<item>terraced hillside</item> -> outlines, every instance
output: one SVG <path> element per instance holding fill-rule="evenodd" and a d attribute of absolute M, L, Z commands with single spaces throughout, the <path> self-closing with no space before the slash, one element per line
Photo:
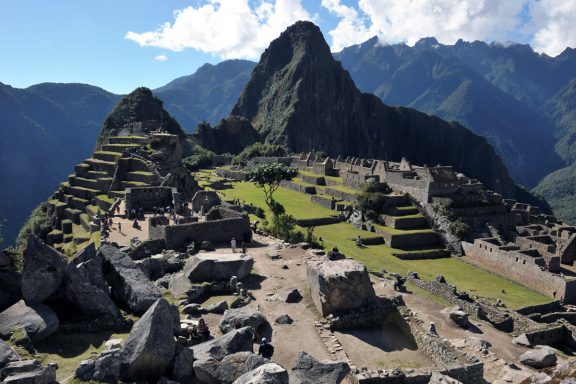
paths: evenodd
<path fill-rule="evenodd" d="M 95 216 L 100 216 L 112 207 L 116 199 L 124 196 L 125 188 L 157 185 L 160 179 L 151 162 L 142 157 L 135 154 L 138 150 L 146 150 L 150 143 L 150 138 L 138 136 L 115 136 L 110 138 L 109 142 L 93 153 L 92 157 L 75 166 L 75 172 L 69 176 L 67 182 L 63 182 L 49 201 L 48 213 L 54 218 L 52 225 L 54 229 L 47 235 L 47 242 L 58 249 L 64 249 L 76 246 L 81 247 L 85 242 L 94 241 L 98 244 L 100 233 L 92 222 Z M 132 156 L 122 156 L 131 152 Z"/>
<path fill-rule="evenodd" d="M 345 254 L 362 262 L 373 272 L 387 271 L 405 274 L 409 271 L 416 271 L 423 279 L 433 279 L 440 274 L 457 287 L 477 295 L 495 300 L 499 299 L 510 307 L 515 308 L 550 301 L 547 297 L 522 286 L 463 262 L 457 257 L 450 257 L 436 236 L 433 229 L 424 224 L 425 219 L 413 204 L 398 194 L 398 204 L 392 208 L 384 218 L 386 224 L 369 228 L 359 229 L 348 223 L 335 220 L 341 210 L 353 203 L 354 197 L 359 191 L 344 186 L 340 177 L 325 176 L 302 170 L 292 183 L 298 186 L 286 184 L 278 189 L 273 197 L 286 207 L 286 212 L 292 215 L 301 223 L 305 224 L 316 219 L 335 219 L 332 223 L 314 226 L 314 235 L 322 239 L 323 246 L 328 250 L 336 246 Z M 253 183 L 228 181 L 218 175 L 212 170 L 201 170 L 194 175 L 201 186 L 218 191 L 225 200 L 231 201 L 237 199 L 246 204 L 266 209 L 262 192 Z M 407 238 L 414 239 L 421 244 L 417 246 L 399 246 L 394 243 L 390 245 L 390 239 L 396 242 Z M 355 245 L 356 236 L 360 236 L 366 246 L 361 248 Z M 299 191 L 301 187 L 314 188 L 315 194 Z M 256 216 L 251 215 L 251 220 L 258 220 Z M 348 201 L 342 198 L 347 195 Z M 441 255 L 448 257 L 435 258 Z M 305 227 L 299 226 L 303 232 Z"/>

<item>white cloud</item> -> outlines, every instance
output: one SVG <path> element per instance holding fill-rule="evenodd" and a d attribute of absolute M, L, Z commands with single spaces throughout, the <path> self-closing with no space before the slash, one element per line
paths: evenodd
<path fill-rule="evenodd" d="M 366 40 L 371 37 L 370 32 L 366 27 L 362 18 L 358 14 L 357 10 L 351 7 L 341 4 L 340 0 L 322 0 L 321 5 L 332 13 L 336 15 L 340 20 L 337 26 L 332 30 L 328 32 L 332 38 L 332 51 L 339 51 L 346 47 Z"/>
<path fill-rule="evenodd" d="M 125 37 L 143 46 L 152 46 L 177 51 L 190 48 L 217 55 L 226 58 L 258 58 L 259 54 L 284 30 L 290 25 L 299 20 L 311 20 L 310 14 L 302 7 L 301 0 L 261 0 L 258 5 L 252 9 L 247 0 L 208 0 L 205 4 L 197 7 L 190 6 L 175 12 L 173 23 L 167 22 L 154 31 L 140 33 L 128 32 Z"/>
<path fill-rule="evenodd" d="M 164 62 L 168 60 L 168 59 L 167 55 L 163 54 L 161 54 L 154 57 L 154 60 L 157 62 Z"/>
<path fill-rule="evenodd" d="M 423 37 L 435 36 L 441 43 L 453 43 L 460 38 L 468 40 L 503 41 L 508 40 L 508 33 L 519 28 L 522 23 L 520 14 L 526 0 L 371 0 L 358 0 L 358 9 L 346 10 L 336 0 L 325 0 L 321 4 L 339 16 L 341 21 L 334 30 L 329 32 L 331 36 L 348 36 L 350 40 L 356 39 L 355 44 L 364 41 L 367 36 L 378 36 L 383 43 L 393 43 L 404 42 L 411 45 Z M 353 41 L 347 41 L 345 45 L 349 45 Z M 334 49 L 340 46 L 336 43 Z M 363 17 L 367 20 L 358 19 Z"/>
<path fill-rule="evenodd" d="M 576 2 L 572 0 L 543 0 L 533 2 L 530 7 L 530 12 L 532 16 L 531 28 L 534 30 L 534 38 L 532 44 L 533 48 L 539 52 L 544 52 L 551 56 L 555 56 L 562 52 L 567 46 L 576 47 Z"/>

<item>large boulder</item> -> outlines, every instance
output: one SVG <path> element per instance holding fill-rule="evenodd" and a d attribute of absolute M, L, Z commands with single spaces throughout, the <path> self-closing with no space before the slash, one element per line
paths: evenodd
<path fill-rule="evenodd" d="M 0 311 L 4 310 L 19 300 L 21 296 L 21 276 L 16 266 L 14 257 L 7 251 L 0 251 Z"/>
<path fill-rule="evenodd" d="M 104 262 L 104 270 L 106 281 L 110 286 L 115 297 L 126 305 L 136 314 L 141 314 L 147 311 L 157 300 L 162 298 L 162 295 L 158 288 L 146 277 L 142 271 L 129 256 L 111 245 L 105 244 L 99 248 L 98 253 L 102 258 Z"/>
<path fill-rule="evenodd" d="M 1 369 L 7 364 L 10 362 L 19 360 L 21 359 L 19 355 L 8 345 L 5 343 L 0 339 L 0 369 Z"/>
<path fill-rule="evenodd" d="M 280 293 L 277 295 L 278 299 L 286 303 L 297 303 L 301 301 L 303 297 L 300 292 L 297 288 L 293 288 Z"/>
<path fill-rule="evenodd" d="M 292 372 L 295 377 L 299 379 L 301 384 L 339 384 L 346 376 L 350 372 L 350 368 L 348 364 L 344 362 L 321 363 L 305 352 L 300 352 L 292 368 Z"/>
<path fill-rule="evenodd" d="M 194 377 L 194 370 L 193 365 L 194 357 L 194 353 L 192 349 L 178 344 L 176 344 L 175 354 L 170 366 L 170 373 L 169 377 L 175 381 L 181 383 L 186 383 L 191 382 Z"/>
<path fill-rule="evenodd" d="M 0 378 L 3 384 L 52 384 L 56 383 L 56 365 L 51 365 L 44 367 L 36 360 L 21 360 L 19 361 L 15 361 L 7 364 L 2 370 Z"/>
<path fill-rule="evenodd" d="M 289 376 L 287 371 L 281 366 L 275 363 L 267 363 L 251 371 L 244 374 L 234 381 L 233 384 L 289 384 Z"/>
<path fill-rule="evenodd" d="M 225 311 L 219 323 L 219 327 L 222 333 L 227 333 L 237 328 L 249 326 L 255 331 L 261 326 L 267 323 L 266 316 L 261 312 L 249 307 L 240 307 L 242 308 L 229 309 Z"/>
<path fill-rule="evenodd" d="M 67 300 L 79 308 L 83 315 L 92 318 L 100 318 L 114 320 L 122 318 L 118 308 L 109 295 L 108 290 L 104 291 L 99 287 L 94 285 L 78 268 L 74 263 L 69 263 L 66 268 L 64 293 Z"/>
<path fill-rule="evenodd" d="M 174 356 L 175 350 L 175 343 L 174 336 L 179 327 L 179 316 L 176 308 L 171 306 L 164 298 L 156 301 L 134 325 L 125 343 L 122 354 L 121 377 L 123 381 L 135 381 L 146 378 L 162 376 Z"/>
<path fill-rule="evenodd" d="M 259 355 L 246 351 L 242 351 L 226 356 L 221 360 L 212 359 L 194 363 L 194 370 L 197 378 L 204 383 L 213 384 L 231 384 L 244 374 L 270 361 Z"/>
<path fill-rule="evenodd" d="M 430 379 L 427 384 L 462 384 L 461 382 L 448 376 L 436 371 L 433 371 Z"/>
<path fill-rule="evenodd" d="M 59 326 L 59 321 L 56 315 L 48 306 L 38 303 L 25 303 L 22 299 L 20 301 L 0 313 L 0 336 L 8 336 L 14 330 L 23 329 L 31 340 L 35 343 L 42 340 L 56 331 Z"/>
<path fill-rule="evenodd" d="M 169 281 L 168 288 L 172 297 L 179 299 L 187 297 L 189 292 L 193 289 L 193 285 L 190 281 L 184 274 L 183 272 L 179 272 L 171 275 Z"/>
<path fill-rule="evenodd" d="M 233 253 L 229 254 L 200 254 L 193 257 L 185 263 L 184 274 L 191 282 L 220 281 L 229 281 L 232 276 L 236 276 L 240 280 L 244 278 L 250 274 L 254 261 L 253 257 L 238 253 Z"/>
<path fill-rule="evenodd" d="M 109 292 L 109 288 L 104 278 L 102 257 L 97 253 L 94 243 L 92 241 L 90 244 L 78 252 L 71 261 L 77 268 L 84 278 L 90 282 L 90 284 L 99 288 L 105 292 Z"/>
<path fill-rule="evenodd" d="M 199 381 L 210 380 L 210 375 L 203 370 L 208 362 L 214 360 L 219 361 L 223 359 L 227 356 L 237 352 L 248 351 L 252 353 L 254 333 L 251 327 L 246 327 L 234 330 L 220 337 L 191 347 L 194 353 L 195 362 L 194 363 L 194 372 Z"/>
<path fill-rule="evenodd" d="M 468 315 L 459 307 L 457 306 L 450 309 L 448 315 L 451 320 L 459 326 L 465 328 L 469 327 L 470 326 L 470 322 L 468 318 Z"/>
<path fill-rule="evenodd" d="M 519 361 L 524 364 L 531 367 L 539 369 L 545 368 L 555 365 L 557 360 L 557 357 L 553 349 L 549 347 L 545 346 L 538 346 L 534 349 L 524 353 L 519 357 Z"/>
<path fill-rule="evenodd" d="M 172 253 L 167 254 L 160 254 L 139 260 L 136 263 L 142 270 L 146 276 L 152 280 L 156 280 L 169 273 L 173 273 L 181 270 L 185 263 Z"/>
<path fill-rule="evenodd" d="M 118 348 L 102 352 L 99 356 L 94 359 L 82 361 L 77 368 L 74 375 L 75 378 L 81 381 L 90 381 L 110 383 L 116 383 L 118 380 L 120 375 L 122 351 Z"/>
<path fill-rule="evenodd" d="M 223 314 L 227 309 L 228 311 L 229 307 L 227 301 L 223 300 L 209 306 L 206 308 L 206 312 L 210 313 L 219 314 Z"/>
<path fill-rule="evenodd" d="M 62 254 L 52 247 L 46 244 L 33 233 L 28 238 L 26 247 L 23 256 L 23 268 L 21 288 L 23 299 L 29 302 L 33 302 L 42 303 L 54 293 L 60 286 L 64 278 L 67 261 Z"/>
<path fill-rule="evenodd" d="M 345 259 L 333 261 L 326 259 L 308 260 L 306 264 L 307 270 L 307 279 L 310 286 L 312 299 L 321 315 L 325 317 L 331 314 L 336 314 L 371 306 L 377 299 L 366 268 L 363 263 L 350 259 Z"/>

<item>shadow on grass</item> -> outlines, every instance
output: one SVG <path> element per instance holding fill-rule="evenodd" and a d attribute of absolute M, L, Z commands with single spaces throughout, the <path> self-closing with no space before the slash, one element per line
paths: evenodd
<path fill-rule="evenodd" d="M 98 349 L 109 339 L 113 333 L 102 331 L 103 332 L 88 333 L 66 334 L 59 332 L 55 333 L 46 339 L 36 345 L 37 352 L 41 353 L 57 355 L 63 358 L 72 358 L 80 355 L 84 353 L 92 347 Z"/>

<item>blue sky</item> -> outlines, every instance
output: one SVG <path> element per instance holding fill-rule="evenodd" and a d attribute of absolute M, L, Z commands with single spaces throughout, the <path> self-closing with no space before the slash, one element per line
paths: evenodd
<path fill-rule="evenodd" d="M 299 19 L 309 19 L 319 25 L 333 50 L 364 41 L 375 34 L 384 43 L 405 42 L 412 45 L 419 37 L 436 36 L 442 43 L 451 44 L 457 40 L 514 41 L 531 44 L 537 51 L 555 56 L 566 47 L 576 45 L 576 1 L 556 0 L 367 0 L 118 0 L 85 1 L 59 0 L 51 1 L 3 0 L 0 6 L 0 82 L 20 88 L 42 82 L 81 82 L 95 85 L 116 93 L 126 93 L 139 86 L 159 87 L 179 76 L 189 75 L 205 62 L 216 63 L 227 58 L 245 58 L 256 60 L 268 43 L 290 24 Z"/>

